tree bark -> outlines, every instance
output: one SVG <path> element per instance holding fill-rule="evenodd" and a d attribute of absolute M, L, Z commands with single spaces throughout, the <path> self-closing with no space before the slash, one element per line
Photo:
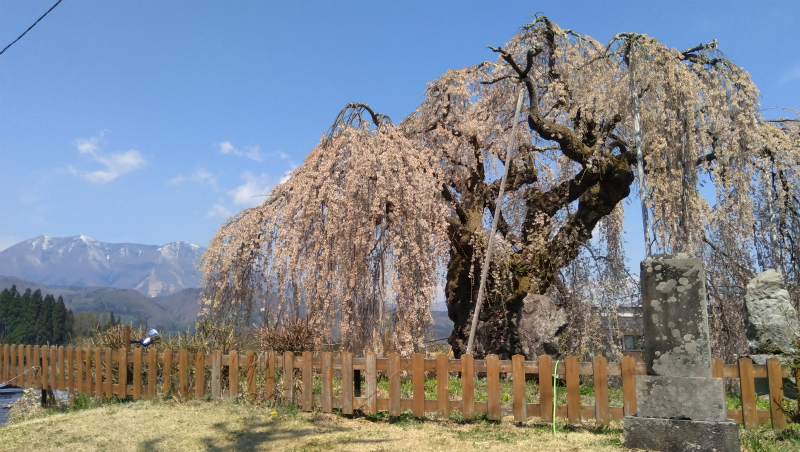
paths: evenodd
<path fill-rule="evenodd" d="M 518 327 L 521 316 L 524 298 L 530 293 L 544 294 L 556 278 L 558 270 L 564 267 L 577 257 L 580 244 L 588 242 L 597 223 L 612 212 L 616 205 L 629 195 L 634 178 L 630 156 L 624 154 L 605 156 L 588 170 L 582 170 L 567 185 L 571 190 L 558 185 L 546 193 L 534 192 L 529 205 L 542 208 L 550 218 L 573 201 L 578 199 L 578 209 L 570 215 L 565 223 L 557 233 L 551 235 L 549 230 L 526 231 L 530 234 L 551 237 L 542 251 L 534 254 L 531 260 L 522 257 L 530 254 L 529 244 L 513 256 L 505 274 L 501 273 L 501 282 L 489 275 L 484 304 L 479 316 L 473 355 L 479 358 L 491 353 L 508 360 L 513 354 L 524 354 L 520 348 Z M 485 204 L 472 198 L 470 203 L 461 203 L 460 221 L 449 224 L 451 247 L 445 292 L 449 318 L 454 322 L 454 329 L 448 341 L 457 358 L 466 352 L 472 316 L 477 298 L 478 282 L 482 264 L 481 259 L 473 259 L 475 251 L 471 236 L 482 227 L 480 220 Z M 554 201 L 558 208 L 543 208 Z M 556 196 L 553 192 L 566 191 L 565 196 Z M 493 262 L 490 268 L 497 271 L 497 264 Z M 538 212 L 528 212 L 532 216 Z"/>

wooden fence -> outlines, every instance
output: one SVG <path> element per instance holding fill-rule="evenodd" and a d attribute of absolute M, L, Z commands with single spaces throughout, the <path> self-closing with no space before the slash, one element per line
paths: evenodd
<path fill-rule="evenodd" d="M 268 353 L 259 357 L 253 350 L 241 355 L 234 350 L 225 356 L 219 351 L 190 353 L 186 350 L 120 350 L 55 346 L 3 345 L 0 366 L 0 380 L 25 387 L 37 387 L 109 397 L 113 396 L 139 398 L 171 393 L 184 397 L 219 399 L 229 397 L 280 398 L 309 412 L 316 407 L 324 412 L 340 409 L 345 415 L 360 410 L 370 415 L 384 410 L 394 417 L 409 409 L 417 418 L 433 412 L 445 418 L 458 411 L 467 420 L 484 413 L 490 421 L 513 415 L 515 421 L 522 422 L 533 416 L 551 422 L 553 414 L 553 388 L 551 383 L 540 384 L 539 403 L 529 403 L 525 396 L 526 374 L 546 376 L 542 382 L 552 382 L 554 364 L 549 356 L 540 356 L 537 361 L 526 361 L 518 354 L 510 360 L 501 360 L 495 355 L 488 355 L 485 360 L 475 360 L 468 354 L 455 361 L 444 354 L 429 360 L 419 353 L 407 360 L 394 353 L 382 359 L 371 353 L 359 358 L 345 352 L 335 357 L 328 351 L 315 356 L 308 351 L 296 356 L 291 351 L 281 355 Z M 555 414 L 574 425 L 591 418 L 603 425 L 636 412 L 635 375 L 644 375 L 644 364 L 626 356 L 620 363 L 607 362 L 604 357 L 594 357 L 593 362 L 579 362 L 574 355 L 558 363 L 557 375 L 566 382 L 566 404 L 557 404 Z M 776 429 L 785 428 L 782 379 L 790 375 L 790 370 L 773 357 L 766 365 L 754 365 L 750 359 L 742 357 L 737 364 L 725 364 L 717 357 L 711 362 L 714 377 L 740 379 L 742 408 L 728 411 L 728 417 L 751 429 L 768 422 Z M 768 378 L 770 410 L 757 410 L 754 378 Z M 623 397 L 622 407 L 609 406 L 608 383 L 611 376 L 620 377 Z M 593 378 L 595 405 L 580 405 L 580 378 Z M 511 402 L 501 402 L 500 374 L 510 375 L 513 386 Z M 449 391 L 450 373 L 461 373 L 461 400 L 452 400 Z M 476 373 L 485 374 L 487 401 L 475 401 Z M 436 376 L 437 399 L 425 399 L 425 373 Z M 410 378 L 413 389 L 411 398 L 401 398 L 401 378 Z M 378 379 L 388 380 L 388 397 L 379 397 Z M 279 371 L 283 382 L 276 388 L 277 369 L 294 369 L 290 372 Z M 321 384 L 321 394 L 314 394 L 313 388 L 315 377 Z M 334 393 L 334 372 L 342 382 Z M 354 382 L 354 376 L 364 374 L 363 392 L 360 377 Z"/>

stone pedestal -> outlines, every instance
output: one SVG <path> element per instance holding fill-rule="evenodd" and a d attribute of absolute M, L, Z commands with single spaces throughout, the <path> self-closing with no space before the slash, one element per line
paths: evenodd
<path fill-rule="evenodd" d="M 705 421 L 650 418 L 645 418 L 634 415 L 624 417 L 625 431 L 625 441 L 624 446 L 629 448 L 659 451 L 686 451 L 721 452 L 740 451 L 740 446 L 737 422 L 731 420 L 711 422 Z"/>
<path fill-rule="evenodd" d="M 637 415 L 625 417 L 625 447 L 665 451 L 724 451 L 739 450 L 738 423 L 727 419 L 723 381 L 718 378 L 712 378 L 707 309 L 702 260 L 686 255 L 656 255 L 642 262 L 641 278 L 644 330 L 644 358 L 647 376 L 636 375 Z"/>

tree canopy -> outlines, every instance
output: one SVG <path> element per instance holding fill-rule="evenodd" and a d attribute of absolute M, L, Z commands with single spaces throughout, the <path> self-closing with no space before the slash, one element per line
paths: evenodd
<path fill-rule="evenodd" d="M 263 204 L 230 217 L 213 238 L 203 260 L 206 314 L 247 318 L 261 309 L 265 316 L 302 311 L 323 335 L 340 337 L 345 348 L 384 351 L 387 333 L 396 349 L 406 354 L 419 348 L 442 273 L 449 316 L 456 324 L 449 341 L 457 356 L 464 352 L 478 286 L 478 280 L 504 165 L 510 165 L 476 345 L 476 353 L 521 354 L 518 325 L 526 295 L 546 294 L 569 311 L 571 336 L 564 347 L 616 351 L 620 339 L 610 320 L 616 306 L 636 297 L 624 265 L 623 202 L 635 187 L 643 194 L 649 248 L 656 252 L 684 251 L 702 256 L 708 264 L 711 304 L 722 309 L 711 318 L 717 342 L 734 339 L 741 312 L 741 294 L 750 271 L 771 266 L 781 268 L 796 294 L 798 270 L 796 235 L 798 221 L 798 122 L 793 119 L 766 120 L 759 109 L 758 91 L 746 72 L 723 57 L 715 41 L 678 52 L 645 35 L 621 33 L 605 44 L 538 16 L 502 47 L 490 47 L 498 59 L 448 71 L 429 83 L 420 106 L 397 124 L 363 104 L 349 104 L 289 180 L 275 187 Z M 504 162 L 520 89 L 525 100 L 512 161 Z M 604 318 L 607 326 L 589 328 Z"/>

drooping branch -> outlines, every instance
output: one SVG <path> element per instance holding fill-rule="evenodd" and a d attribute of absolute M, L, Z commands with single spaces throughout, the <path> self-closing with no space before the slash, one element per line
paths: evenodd
<path fill-rule="evenodd" d="M 331 139 L 348 126 L 359 129 L 364 121 L 364 113 L 369 114 L 370 122 L 379 129 L 392 124 L 390 117 L 374 111 L 367 103 L 348 103 L 337 115 L 334 121 L 326 135 L 327 137 L 326 146 Z"/>

